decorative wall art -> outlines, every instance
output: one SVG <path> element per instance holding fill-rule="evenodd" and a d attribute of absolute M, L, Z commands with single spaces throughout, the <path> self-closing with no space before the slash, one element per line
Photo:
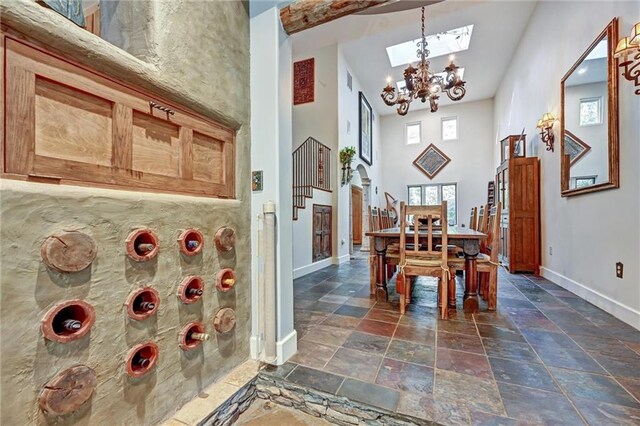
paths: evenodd
<path fill-rule="evenodd" d="M 372 125 L 373 117 L 372 109 L 366 98 L 362 92 L 359 92 L 359 156 L 367 165 L 372 165 L 373 155 Z"/>
<path fill-rule="evenodd" d="M 447 156 L 434 145 L 430 144 L 414 161 L 413 164 L 430 179 L 432 179 L 452 160 Z"/>
<path fill-rule="evenodd" d="M 293 63 L 293 86 L 294 97 L 293 104 L 296 105 L 313 102 L 314 100 L 315 61 L 314 57 Z"/>
<path fill-rule="evenodd" d="M 569 131 L 565 129 L 565 134 L 564 145 L 565 155 L 569 155 L 569 162 L 570 166 L 574 165 L 577 161 L 585 155 L 591 148 L 591 147 L 575 135 Z"/>

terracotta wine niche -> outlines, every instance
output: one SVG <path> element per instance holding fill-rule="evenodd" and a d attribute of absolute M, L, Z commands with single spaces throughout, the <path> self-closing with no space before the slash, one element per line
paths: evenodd
<path fill-rule="evenodd" d="M 127 313 L 129 317 L 135 320 L 143 320 L 155 314 L 156 314 L 160 301 L 159 293 L 156 289 L 149 287 L 145 287 L 140 289 L 136 290 L 129 294 L 125 303 L 127 309 Z"/>
<path fill-rule="evenodd" d="M 89 332 L 95 321 L 95 310 L 93 306 L 81 300 L 71 300 L 59 304 L 51 308 L 43 317 L 41 326 L 44 337 L 49 340 L 61 343 L 67 343 L 83 337 Z"/>
<path fill-rule="evenodd" d="M 195 349 L 201 345 L 203 341 L 209 340 L 210 336 L 205 333 L 205 328 L 203 324 L 199 322 L 191 322 L 185 326 L 179 334 L 179 345 L 181 349 L 186 351 Z"/>
<path fill-rule="evenodd" d="M 137 262 L 141 262 L 150 260 L 157 256 L 159 250 L 158 239 L 154 232 L 146 228 L 138 229 L 129 234 L 126 240 L 126 252 L 129 257 Z"/>
<path fill-rule="evenodd" d="M 228 292 L 234 287 L 235 283 L 235 274 L 233 270 L 228 268 L 225 268 L 218 272 L 216 282 L 216 286 L 219 291 L 224 292 Z"/>
<path fill-rule="evenodd" d="M 204 290 L 204 282 L 202 278 L 198 276 L 188 276 L 180 283 L 177 294 L 181 301 L 186 304 L 190 304 L 195 303 L 202 298 Z"/>
<path fill-rule="evenodd" d="M 94 391 L 97 385 L 97 378 L 94 370 L 84 365 L 77 365 L 60 372 L 44 385 L 39 397 L 39 407 L 45 415 L 58 416 L 62 416 L 74 412 L 92 397 Z"/>
<path fill-rule="evenodd" d="M 178 239 L 180 250 L 184 255 L 189 256 L 194 256 L 202 252 L 205 240 L 203 235 L 200 231 L 196 229 L 191 228 L 187 229 L 181 233 Z"/>
<path fill-rule="evenodd" d="M 224 252 L 229 251 L 233 249 L 235 245 L 235 232 L 232 228 L 224 226 L 219 229 L 215 234 L 214 239 L 217 250 Z"/>
<path fill-rule="evenodd" d="M 214 317 L 214 328 L 217 332 L 222 334 L 230 332 L 235 326 L 236 322 L 236 316 L 235 311 L 231 308 L 222 308 L 217 311 Z"/>
<path fill-rule="evenodd" d="M 88 267 L 94 261 L 97 254 L 97 245 L 94 239 L 88 235 L 78 231 L 68 231 L 49 236 L 43 243 L 41 250 L 41 255 L 45 264 L 51 269 L 64 273 L 81 271 Z"/>
<path fill-rule="evenodd" d="M 142 343 L 135 346 L 129 351 L 126 361 L 126 371 L 127 375 L 134 378 L 138 378 L 144 376 L 156 366 L 159 353 L 159 348 L 154 342 L 147 342 L 146 343 Z"/>

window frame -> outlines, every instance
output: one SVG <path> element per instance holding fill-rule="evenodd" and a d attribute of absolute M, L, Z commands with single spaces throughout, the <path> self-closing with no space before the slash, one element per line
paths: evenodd
<path fill-rule="evenodd" d="M 432 184 L 419 184 L 407 185 L 407 203 L 409 206 L 411 188 L 420 188 L 420 205 L 425 205 L 425 196 L 427 187 L 437 187 L 438 203 L 442 203 L 442 199 L 443 195 L 442 191 L 444 186 L 455 186 L 455 217 L 453 223 L 449 216 L 448 221 L 450 226 L 456 226 L 459 211 L 458 208 L 458 195 L 457 182 L 444 182 L 446 183 Z"/>
<path fill-rule="evenodd" d="M 594 97 L 580 98 L 579 103 L 578 117 L 579 121 L 579 126 L 582 127 L 597 126 L 603 124 L 603 101 L 602 96 L 596 96 Z M 582 103 L 592 102 L 596 100 L 598 107 L 598 121 L 594 123 L 583 124 L 581 119 L 582 117 L 581 113 L 582 109 Z"/>
<path fill-rule="evenodd" d="M 459 120 L 458 116 L 450 116 L 446 117 L 442 117 L 441 119 L 441 123 L 440 127 L 441 131 L 441 138 L 442 142 L 457 141 L 459 140 Z M 445 139 L 444 136 L 444 123 L 447 121 L 455 121 L 455 138 Z"/>
<path fill-rule="evenodd" d="M 413 122 L 405 123 L 405 144 L 406 146 L 415 145 L 420 145 L 422 142 L 422 125 L 421 127 L 422 122 L 420 121 L 416 121 L 418 122 Z M 408 132 L 410 126 L 414 126 L 417 125 L 418 127 L 419 136 L 418 137 L 418 141 L 414 143 L 409 143 Z"/>

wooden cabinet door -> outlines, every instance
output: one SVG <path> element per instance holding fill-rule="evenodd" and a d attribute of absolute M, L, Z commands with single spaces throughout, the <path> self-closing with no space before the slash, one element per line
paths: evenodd
<path fill-rule="evenodd" d="M 313 204 L 313 247 L 312 258 L 313 262 L 328 258 L 332 256 L 332 240 L 331 236 L 332 220 L 332 206 L 319 205 Z"/>
<path fill-rule="evenodd" d="M 539 201 L 538 174 L 538 164 L 537 159 L 528 159 L 517 159 L 512 161 L 511 170 L 510 213 L 510 227 L 511 231 L 510 246 L 510 272 L 536 272 L 539 254 L 539 212 L 538 205 Z"/>
<path fill-rule="evenodd" d="M 354 186 L 351 187 L 352 197 L 352 224 L 353 240 L 353 244 L 362 244 L 362 220 L 363 198 L 363 194 L 362 189 Z"/>

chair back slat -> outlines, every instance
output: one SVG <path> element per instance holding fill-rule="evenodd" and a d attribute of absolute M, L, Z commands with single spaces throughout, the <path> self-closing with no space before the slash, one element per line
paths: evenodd
<path fill-rule="evenodd" d="M 479 207 L 478 214 L 477 231 L 484 233 L 487 233 L 488 229 L 487 227 L 488 223 L 489 211 L 489 205 L 487 204 L 488 205 L 483 205 Z"/>
<path fill-rule="evenodd" d="M 371 231 L 379 231 L 381 230 L 380 223 L 380 212 L 378 208 L 369 206 L 368 208 L 369 210 L 369 226 Z"/>
<path fill-rule="evenodd" d="M 474 207 L 471 209 L 469 223 L 469 228 L 473 230 L 477 230 L 477 207 Z"/>
<path fill-rule="evenodd" d="M 390 224 L 390 219 L 388 210 L 384 209 L 385 210 L 380 210 L 380 217 L 381 229 L 387 229 L 391 227 Z"/>
<path fill-rule="evenodd" d="M 489 253 L 491 261 L 497 262 L 498 258 L 499 246 L 499 240 L 500 242 L 499 234 L 500 220 L 499 220 L 501 213 L 501 203 L 499 203 L 491 208 L 488 223 L 487 250 Z"/>

